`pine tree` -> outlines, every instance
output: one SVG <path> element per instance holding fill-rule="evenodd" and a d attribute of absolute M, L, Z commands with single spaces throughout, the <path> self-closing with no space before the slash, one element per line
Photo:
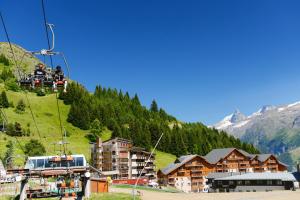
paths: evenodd
<path fill-rule="evenodd" d="M 26 105 L 24 101 L 23 100 L 22 98 L 18 103 L 15 110 L 16 113 L 21 114 L 25 112 Z"/>
<path fill-rule="evenodd" d="M 140 101 L 137 94 L 136 93 L 132 100 L 133 104 L 136 105 L 141 105 L 140 102 Z"/>
<path fill-rule="evenodd" d="M 96 136 L 102 136 L 100 135 L 103 130 L 103 126 L 100 121 L 96 118 L 92 123 L 91 122 L 90 129 L 91 133 L 95 135 Z"/>
<path fill-rule="evenodd" d="M 7 96 L 5 91 L 2 91 L 0 98 L 0 106 L 3 108 L 8 108 L 9 106 L 9 104 Z"/>
<path fill-rule="evenodd" d="M 10 169 L 12 168 L 14 164 L 13 163 L 13 158 L 12 158 L 14 151 L 14 146 L 12 141 L 9 141 L 6 146 L 7 149 L 3 158 L 2 158 L 4 166 L 5 166 Z"/>
<path fill-rule="evenodd" d="M 224 132 L 218 132 L 218 130 L 208 128 L 200 123 L 179 123 L 176 118 L 168 114 L 161 108 L 159 109 L 154 99 L 149 109 L 141 105 L 137 94 L 131 99 L 128 93 L 109 88 L 104 88 L 98 85 L 95 89 L 94 95 L 90 95 L 86 89 L 77 83 L 70 83 L 66 93 L 61 96 L 66 104 L 70 104 L 71 106 L 68 116 L 68 121 L 74 125 L 85 130 L 89 129 L 94 133 L 98 132 L 98 119 L 102 126 L 112 131 L 112 137 L 121 137 L 132 140 L 135 145 L 149 149 L 154 146 L 161 134 L 165 133 L 157 149 L 180 156 L 189 153 L 205 155 L 214 148 L 232 147 L 241 148 L 251 153 L 257 150 L 251 145 L 245 145 L 240 140 L 233 137 Z M 176 124 L 173 126 L 170 124 Z"/>
<path fill-rule="evenodd" d="M 31 139 L 27 144 L 26 142 L 24 149 L 24 153 L 28 156 L 41 156 L 45 154 L 46 153 L 46 149 L 45 149 L 44 145 L 37 140 L 35 139 Z"/>
<path fill-rule="evenodd" d="M 155 100 L 153 100 L 150 107 L 150 111 L 157 113 L 158 111 L 158 106 Z"/>

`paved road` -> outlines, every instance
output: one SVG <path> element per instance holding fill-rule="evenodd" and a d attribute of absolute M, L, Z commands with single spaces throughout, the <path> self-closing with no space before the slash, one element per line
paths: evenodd
<path fill-rule="evenodd" d="M 263 192 L 252 192 L 246 193 L 248 192 L 238 193 L 205 193 L 195 194 L 175 193 L 154 192 L 150 191 L 141 191 L 142 193 L 142 200 L 198 200 L 300 200 L 300 190 L 296 190 L 298 191 L 285 191 Z M 130 193 L 130 195 L 132 191 L 128 189 L 123 189 L 115 188 L 114 187 L 113 192 L 117 192 Z"/>

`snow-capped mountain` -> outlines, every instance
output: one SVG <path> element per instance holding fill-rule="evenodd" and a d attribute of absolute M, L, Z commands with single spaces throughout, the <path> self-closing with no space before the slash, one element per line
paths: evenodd
<path fill-rule="evenodd" d="M 291 158 L 300 160 L 299 151 L 300 153 L 300 101 L 288 105 L 272 106 L 268 105 L 263 107 L 249 116 L 245 115 L 238 110 L 224 118 L 224 119 L 212 126 L 217 129 L 225 131 L 244 141 L 250 142 L 257 146 L 261 151 L 275 153 L 283 156 L 285 160 L 288 155 L 290 160 L 285 162 L 291 163 Z"/>

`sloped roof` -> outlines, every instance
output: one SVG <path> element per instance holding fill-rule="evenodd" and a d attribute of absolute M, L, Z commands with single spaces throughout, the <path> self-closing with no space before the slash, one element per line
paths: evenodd
<path fill-rule="evenodd" d="M 207 179 L 215 179 L 222 178 L 230 176 L 239 175 L 243 174 L 243 172 L 212 172 L 207 175 Z"/>
<path fill-rule="evenodd" d="M 166 168 L 162 169 L 161 172 L 166 175 L 178 168 L 192 159 L 198 156 L 199 155 L 185 155 L 187 156 L 182 156 L 178 158 L 179 163 L 173 163 L 169 164 Z"/>
<path fill-rule="evenodd" d="M 274 180 L 291 181 L 296 181 L 296 180 L 295 176 L 291 173 L 283 172 L 278 172 L 274 173 L 270 172 L 264 172 L 262 173 L 249 173 L 238 175 L 231 176 L 220 178 L 214 179 L 217 180 Z"/>
<path fill-rule="evenodd" d="M 198 156 L 204 159 L 209 163 L 212 164 L 216 164 L 219 160 L 224 158 L 228 156 L 232 151 L 236 150 L 245 156 L 251 159 L 257 157 L 257 159 L 261 162 L 263 162 L 267 160 L 273 154 L 250 154 L 247 152 L 246 151 L 234 148 L 225 148 L 221 149 L 215 149 L 211 151 L 205 156 Z M 177 159 L 176 159 L 175 163 L 172 163 L 170 164 L 165 168 L 160 171 L 165 175 L 168 174 L 174 170 L 181 166 L 198 155 L 184 155 L 186 156 L 182 156 Z M 287 166 L 287 165 L 279 161 L 277 162 L 282 165 Z"/>
<path fill-rule="evenodd" d="M 251 159 L 252 159 L 257 155 L 251 154 L 250 154 L 247 152 L 241 149 L 238 149 L 239 152 L 248 157 Z"/>
<path fill-rule="evenodd" d="M 220 159 L 224 158 L 230 153 L 234 150 L 236 149 L 234 148 L 225 148 L 221 149 L 215 149 L 211 151 L 205 156 L 204 157 L 208 162 L 213 164 L 217 163 Z"/>
<path fill-rule="evenodd" d="M 258 154 L 257 157 L 258 155 L 258 160 L 261 162 L 263 162 L 267 160 L 272 154 Z"/>
<path fill-rule="evenodd" d="M 294 172 L 291 174 L 293 174 L 296 180 L 300 182 L 300 172 Z"/>

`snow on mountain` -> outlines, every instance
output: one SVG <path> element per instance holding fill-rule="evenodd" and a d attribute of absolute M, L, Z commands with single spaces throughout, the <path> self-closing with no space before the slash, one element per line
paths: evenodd
<path fill-rule="evenodd" d="M 247 117 L 242 113 L 238 110 L 235 111 L 235 112 L 227 116 L 221 121 L 215 125 L 213 126 L 217 129 L 224 129 L 230 126 L 240 122 L 246 119 Z"/>
<path fill-rule="evenodd" d="M 228 133 L 244 141 L 250 142 L 260 149 L 262 152 L 269 153 L 274 153 L 279 155 L 283 155 L 284 159 L 298 157 L 293 154 L 293 156 L 285 156 L 293 153 L 293 149 L 300 148 L 300 101 L 294 103 L 285 105 L 273 106 L 268 105 L 261 108 L 257 111 L 247 116 L 237 110 L 232 114 L 225 117 L 224 119 L 212 126 L 217 129 L 226 131 Z M 300 160 L 300 154 L 299 157 L 299 162 Z"/>

